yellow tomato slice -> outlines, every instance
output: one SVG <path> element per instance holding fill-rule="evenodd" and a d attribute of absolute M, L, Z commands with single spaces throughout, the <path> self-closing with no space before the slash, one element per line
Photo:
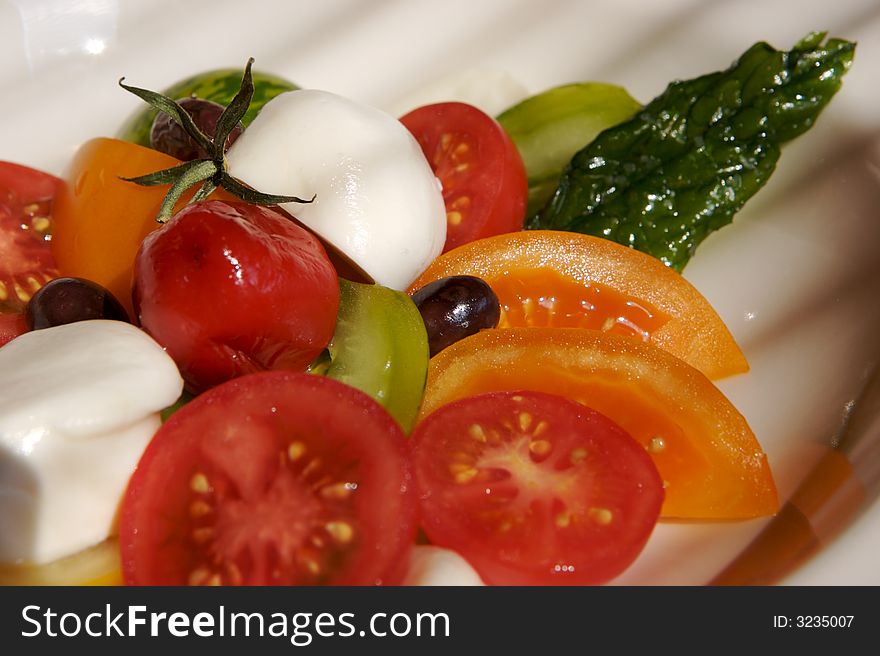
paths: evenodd
<path fill-rule="evenodd" d="M 604 414 L 624 428 L 648 450 L 658 468 L 667 490 L 662 516 L 668 518 L 709 519 L 751 518 L 775 513 L 779 504 L 767 458 L 743 416 L 701 372 L 652 344 L 595 330 L 562 328 L 515 328 L 486 330 L 458 342 L 431 359 L 421 417 L 454 400 L 486 392 L 510 390 L 531 390 L 564 395 Z"/>
<path fill-rule="evenodd" d="M 67 557 L 42 565 L 0 565 L 0 585 L 41 586 L 104 586 L 123 585 L 118 539 L 110 538 L 100 544 Z"/>
<path fill-rule="evenodd" d="M 569 232 L 548 230 L 509 233 L 468 243 L 440 256 L 410 287 L 413 291 L 436 279 L 453 275 L 472 275 L 484 279 L 498 295 L 502 308 L 500 327 L 567 327 L 590 328 L 634 337 L 651 343 L 675 355 L 714 379 L 747 371 L 748 363 L 726 326 L 706 299 L 687 280 L 655 258 L 604 239 Z"/>
<path fill-rule="evenodd" d="M 140 176 L 180 164 L 178 160 L 154 150 L 116 139 L 98 138 L 85 143 L 76 154 L 65 174 L 53 207 L 53 227 L 52 252 L 62 275 L 86 278 L 100 284 L 113 293 L 129 313 L 133 315 L 131 296 L 132 274 L 135 258 L 144 236 L 161 226 L 155 218 L 169 186 L 144 187 L 121 179 Z M 181 207 L 195 193 L 195 188 L 185 195 L 177 207 Z M 212 197 L 229 197 L 216 192 Z"/>

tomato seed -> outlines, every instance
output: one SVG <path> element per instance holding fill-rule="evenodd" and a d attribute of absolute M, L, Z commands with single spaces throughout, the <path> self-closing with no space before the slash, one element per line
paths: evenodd
<path fill-rule="evenodd" d="M 552 446 L 550 442 L 546 440 L 537 440 L 530 442 L 529 449 L 531 453 L 537 456 L 545 456 L 552 450 Z"/>
<path fill-rule="evenodd" d="M 31 299 L 31 295 L 28 293 L 16 282 L 14 285 L 14 289 L 17 296 L 21 302 L 26 303 Z"/>
<path fill-rule="evenodd" d="M 314 576 L 318 575 L 321 571 L 320 565 L 314 557 L 307 553 L 299 553 L 298 562 Z"/>
<path fill-rule="evenodd" d="M 579 464 L 585 460 L 588 455 L 586 449 L 582 448 L 577 448 L 572 451 L 570 457 L 570 462 L 574 465 Z"/>
<path fill-rule="evenodd" d="M 477 424 L 472 424 L 468 431 L 470 436 L 477 441 L 485 444 L 487 440 L 485 432 L 481 425 Z"/>
<path fill-rule="evenodd" d="M 471 198 L 468 196 L 457 196 L 449 205 L 449 207 L 454 210 L 463 210 L 468 209 L 471 205 Z"/>
<path fill-rule="evenodd" d="M 204 494 L 210 492 L 211 488 L 208 479 L 204 474 L 199 472 L 193 476 L 190 482 L 190 487 L 193 492 Z"/>
<path fill-rule="evenodd" d="M 325 524 L 324 528 L 338 544 L 347 544 L 354 538 L 354 530 L 352 526 L 346 522 L 340 521 L 332 521 Z"/>
<path fill-rule="evenodd" d="M 288 448 L 288 458 L 292 461 L 296 461 L 304 455 L 306 451 L 306 446 L 301 442 L 296 441 L 290 444 Z"/>
<path fill-rule="evenodd" d="M 31 219 L 31 225 L 33 229 L 37 232 L 42 234 L 48 232 L 51 225 L 50 219 L 45 216 L 36 216 Z"/>
<path fill-rule="evenodd" d="M 322 487 L 319 492 L 323 499 L 344 500 L 349 496 L 352 490 L 348 483 L 341 482 Z"/>
<path fill-rule="evenodd" d="M 478 470 L 468 464 L 458 463 L 454 463 L 450 465 L 449 470 L 456 482 L 462 484 L 469 482 L 478 475 Z"/>
<path fill-rule="evenodd" d="M 193 586 L 202 585 L 211 575 L 211 571 L 204 567 L 200 567 L 191 572 L 188 578 L 188 585 Z"/>

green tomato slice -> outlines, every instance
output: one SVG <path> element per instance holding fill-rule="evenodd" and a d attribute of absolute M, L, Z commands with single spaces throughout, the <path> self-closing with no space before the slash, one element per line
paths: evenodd
<path fill-rule="evenodd" d="M 243 73 L 243 69 L 218 69 L 193 76 L 180 81 L 164 90 L 162 94 L 176 100 L 191 96 L 215 102 L 224 106 L 228 105 L 239 90 Z M 279 94 L 297 89 L 297 85 L 281 77 L 253 70 L 254 94 L 250 107 L 241 121 L 246 128 L 267 102 Z M 131 116 L 117 133 L 119 139 L 150 148 L 150 134 L 157 110 L 146 106 Z"/>
<path fill-rule="evenodd" d="M 544 206 L 557 187 L 563 169 L 577 152 L 594 140 L 599 133 L 630 118 L 640 109 L 641 105 L 622 87 L 603 83 L 576 83 L 553 88 L 524 100 L 496 117 L 516 144 L 525 165 L 529 186 L 528 216 L 533 215 Z"/>
<path fill-rule="evenodd" d="M 429 353 L 427 334 L 421 315 L 408 295 L 376 284 L 362 284 L 340 279 L 340 306 L 335 333 L 324 356 L 318 359 L 310 368 L 311 372 L 325 375 L 350 385 L 370 395 L 386 408 L 407 432 L 413 427 L 423 397 L 428 365 Z"/>

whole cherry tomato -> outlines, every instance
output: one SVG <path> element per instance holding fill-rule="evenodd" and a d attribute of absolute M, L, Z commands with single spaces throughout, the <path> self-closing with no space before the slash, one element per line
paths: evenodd
<path fill-rule="evenodd" d="M 333 336 L 339 304 L 339 282 L 335 271 L 318 239 L 276 210 L 240 202 L 207 201 L 187 206 L 162 228 L 145 237 L 136 259 L 134 301 L 140 325 L 166 349 L 178 365 L 190 391 L 199 392 L 239 375 L 266 370 L 303 370 L 319 355 Z"/>

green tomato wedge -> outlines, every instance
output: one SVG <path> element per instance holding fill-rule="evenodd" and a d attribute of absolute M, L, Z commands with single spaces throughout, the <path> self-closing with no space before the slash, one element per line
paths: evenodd
<path fill-rule="evenodd" d="M 193 76 L 180 81 L 164 90 L 162 94 L 176 100 L 194 95 L 199 98 L 212 101 L 224 106 L 228 105 L 239 90 L 242 78 L 242 69 L 218 69 Z M 281 77 L 253 70 L 254 93 L 252 102 L 241 122 L 246 128 L 267 102 L 279 94 L 297 89 L 297 85 Z M 150 132 L 158 110 L 146 106 L 130 117 L 116 135 L 120 139 L 150 148 Z"/>
<path fill-rule="evenodd" d="M 497 118 L 516 144 L 525 165 L 529 187 L 528 216 L 533 216 L 545 205 L 557 187 L 563 169 L 575 154 L 594 139 L 599 133 L 632 117 L 642 106 L 622 88 L 615 85 L 591 82 L 572 84 L 556 87 L 531 97 L 504 111 Z"/>
<path fill-rule="evenodd" d="M 309 368 L 312 373 L 325 375 L 350 385 L 370 395 L 386 408 L 408 433 L 413 426 L 423 397 L 427 373 L 429 354 L 427 333 L 420 313 L 408 295 L 376 284 L 362 284 L 340 279 L 340 306 L 335 333 L 325 353 Z"/>

